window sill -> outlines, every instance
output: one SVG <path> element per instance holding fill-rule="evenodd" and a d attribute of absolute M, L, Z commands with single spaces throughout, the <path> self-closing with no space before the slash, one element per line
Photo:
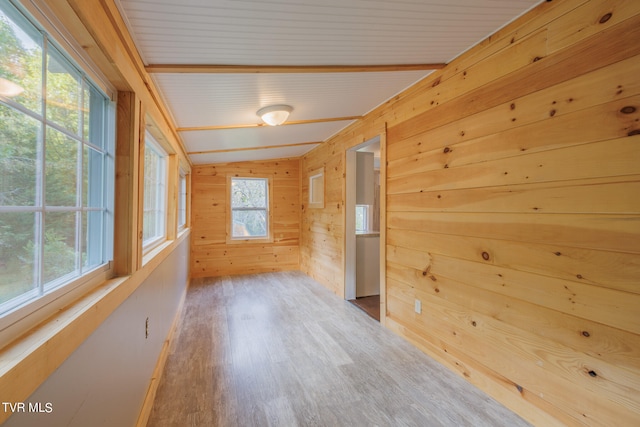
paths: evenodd
<path fill-rule="evenodd" d="M 183 227 L 178 230 L 178 238 L 180 238 L 183 234 L 187 233 L 190 229 L 187 227 Z"/>
<path fill-rule="evenodd" d="M 144 252 L 142 263 L 143 266 L 153 259 L 159 254 L 161 253 L 174 242 L 170 240 L 165 240 L 156 244 L 145 253 Z"/>
<path fill-rule="evenodd" d="M 271 237 L 263 238 L 265 237 L 260 237 L 256 238 L 228 238 L 226 242 L 228 244 L 265 244 L 269 243 L 269 244 L 274 242 L 273 238 Z"/>
<path fill-rule="evenodd" d="M 34 327 L 58 312 L 60 307 L 66 306 L 92 290 L 114 276 L 110 262 L 93 270 L 83 276 L 75 278 L 65 283 L 61 286 L 55 287 L 49 290 L 43 295 L 24 304 L 4 314 L 0 321 L 0 349 L 13 341 Z"/>

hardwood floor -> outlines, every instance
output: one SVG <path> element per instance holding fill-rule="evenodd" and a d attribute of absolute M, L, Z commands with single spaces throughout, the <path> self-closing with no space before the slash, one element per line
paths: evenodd
<path fill-rule="evenodd" d="M 356 306 L 373 318 L 378 321 L 380 321 L 380 295 L 371 295 L 373 296 L 359 297 L 348 301 Z"/>
<path fill-rule="evenodd" d="M 147 426 L 420 426 L 526 426 L 526 422 L 388 330 L 354 306 L 342 300 L 302 273 L 287 272 L 194 280 L 188 292 L 182 319 L 170 352 Z"/>

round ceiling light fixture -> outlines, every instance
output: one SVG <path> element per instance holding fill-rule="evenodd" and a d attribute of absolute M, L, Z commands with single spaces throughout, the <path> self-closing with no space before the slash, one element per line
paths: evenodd
<path fill-rule="evenodd" d="M 262 119 L 265 124 L 272 126 L 277 126 L 283 124 L 287 119 L 293 108 L 288 105 L 274 105 L 262 108 L 257 111 L 257 115 Z"/>

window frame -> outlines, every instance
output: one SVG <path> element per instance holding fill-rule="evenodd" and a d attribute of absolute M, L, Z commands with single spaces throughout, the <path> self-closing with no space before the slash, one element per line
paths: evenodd
<path fill-rule="evenodd" d="M 142 227 L 142 253 L 144 255 L 156 248 L 163 243 L 168 240 L 168 191 L 169 155 L 152 134 L 149 130 L 146 130 L 143 146 L 142 171 L 140 178 L 142 182 L 142 188 L 143 192 L 141 205 Z M 145 238 L 145 218 L 148 210 L 146 206 L 147 196 L 146 192 L 147 186 L 147 170 L 146 157 L 149 150 L 158 158 L 159 162 L 155 178 L 161 184 L 156 186 L 155 202 L 152 211 L 158 214 L 156 217 L 161 219 L 161 223 L 156 222 L 154 225 L 155 231 L 152 236 Z"/>
<path fill-rule="evenodd" d="M 311 172 L 309 178 L 309 189 L 308 208 L 315 208 L 319 209 L 324 208 L 325 178 L 324 180 L 324 167 L 318 169 Z"/>
<path fill-rule="evenodd" d="M 34 161 L 36 165 L 36 196 L 32 205 L 0 207 L 0 212 L 30 213 L 34 214 L 34 244 L 41 249 L 34 249 L 34 287 L 0 304 L 0 335 L 12 336 L 22 323 L 36 323 L 45 319 L 60 307 L 112 276 L 113 272 L 113 230 L 115 179 L 115 103 L 106 92 L 112 93 L 111 87 L 105 90 L 104 81 L 95 81 L 95 75 L 86 68 L 88 64 L 76 55 L 72 46 L 46 22 L 42 23 L 20 5 L 8 1 L 5 6 L 14 25 L 29 34 L 39 33 L 43 71 L 39 78 L 43 89 L 41 95 L 41 107 L 36 111 L 8 97 L 3 97 L 0 101 L 5 108 L 36 121 L 38 128 L 37 150 L 41 152 Z M 55 131 L 75 144 L 77 153 L 74 191 L 76 195 L 74 204 L 50 205 L 46 199 L 46 152 L 48 131 Z M 77 77 L 80 100 L 76 106 L 79 117 L 79 125 L 75 132 L 67 129 L 47 115 L 47 86 L 49 71 L 46 65 L 51 55 L 58 56 Z M 48 280 L 44 278 L 44 265 L 46 261 L 44 250 L 46 214 L 66 213 L 74 216 L 74 266 L 72 271 Z M 82 113 L 88 102 L 96 102 L 100 106 L 97 116 L 89 116 Z M 86 262 L 90 246 L 100 252 L 95 263 Z M 88 156 L 87 152 L 100 154 L 99 171 L 95 174 L 95 160 Z M 97 131 L 87 134 L 85 124 L 92 123 L 98 117 Z M 99 212 L 99 223 L 90 224 L 88 212 Z M 99 241 L 86 242 L 87 236 L 94 234 L 97 229 L 101 232 Z M 84 186 L 84 179 L 98 183 L 98 187 Z M 94 93 L 100 97 L 94 101 L 90 98 Z M 99 207 L 92 204 L 99 199 Z"/>
<path fill-rule="evenodd" d="M 226 226 L 227 230 L 226 235 L 226 242 L 230 244 L 246 242 L 255 243 L 268 243 L 273 242 L 273 221 L 272 190 L 273 176 L 241 176 L 227 175 L 226 214 Z M 266 208 L 234 208 L 232 198 L 233 194 L 232 187 L 234 180 L 262 180 L 266 182 L 267 188 L 265 196 L 267 198 L 266 203 Z M 233 236 L 233 212 L 238 210 L 248 211 L 255 210 L 262 210 L 266 211 L 267 232 L 265 236 Z"/>

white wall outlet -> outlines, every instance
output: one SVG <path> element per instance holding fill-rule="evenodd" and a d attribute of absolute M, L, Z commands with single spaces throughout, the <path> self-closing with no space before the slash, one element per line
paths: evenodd
<path fill-rule="evenodd" d="M 415 312 L 419 314 L 421 313 L 421 301 L 417 299 L 415 301 L 414 308 Z"/>

